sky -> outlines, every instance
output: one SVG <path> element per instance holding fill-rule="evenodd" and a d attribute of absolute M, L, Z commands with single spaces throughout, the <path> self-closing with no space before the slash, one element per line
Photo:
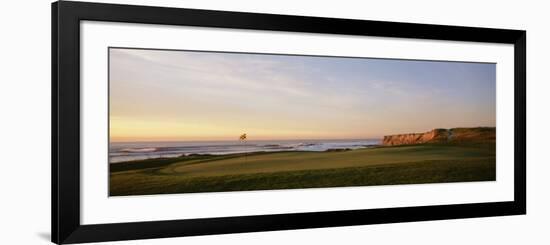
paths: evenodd
<path fill-rule="evenodd" d="M 496 116 L 496 64 L 476 63 L 308 56 L 160 50 L 109 48 L 109 62 L 110 138 L 112 142 L 129 141 L 167 141 L 236 140 L 244 132 L 250 140 L 313 139 L 374 139 L 393 134 L 423 132 L 436 128 L 495 126 Z"/>

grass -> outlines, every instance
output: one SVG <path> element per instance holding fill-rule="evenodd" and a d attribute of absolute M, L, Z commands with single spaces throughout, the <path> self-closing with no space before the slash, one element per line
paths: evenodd
<path fill-rule="evenodd" d="M 430 144 L 373 148 L 348 151 L 332 152 L 285 152 L 263 153 L 225 155 L 221 156 L 203 155 L 166 159 L 156 159 L 110 164 L 110 196 L 180 193 L 209 192 L 329 187 L 407 184 L 476 181 L 486 181 L 495 180 L 495 147 L 494 143 L 478 143 Z"/>

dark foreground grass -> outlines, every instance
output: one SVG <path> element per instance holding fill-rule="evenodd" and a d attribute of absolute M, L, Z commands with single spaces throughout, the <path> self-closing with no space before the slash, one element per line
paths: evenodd
<path fill-rule="evenodd" d="M 156 159 L 110 164 L 110 195 L 115 196 L 207 192 L 310 188 L 356 186 L 410 184 L 479 181 L 495 181 L 495 142 L 430 144 L 373 148 L 339 152 L 283 152 L 220 155 L 198 155 L 166 159 Z"/>

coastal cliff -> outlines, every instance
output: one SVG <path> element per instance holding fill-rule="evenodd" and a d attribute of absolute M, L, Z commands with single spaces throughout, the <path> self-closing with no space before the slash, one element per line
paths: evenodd
<path fill-rule="evenodd" d="M 496 128 L 492 127 L 478 127 L 474 128 L 462 128 L 440 129 L 434 129 L 428 132 L 422 133 L 415 133 L 403 134 L 384 136 L 382 144 L 385 146 L 406 145 L 414 144 L 433 143 L 458 142 L 469 141 L 495 141 L 496 137 Z"/>

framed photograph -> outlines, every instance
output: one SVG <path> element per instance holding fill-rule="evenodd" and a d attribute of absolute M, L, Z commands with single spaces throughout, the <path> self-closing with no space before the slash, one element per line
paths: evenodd
<path fill-rule="evenodd" d="M 526 92 L 526 31 L 483 28 L 217 11 L 60 1 L 52 4 L 52 241 L 59 244 L 357 225 L 526 214 Z"/>

